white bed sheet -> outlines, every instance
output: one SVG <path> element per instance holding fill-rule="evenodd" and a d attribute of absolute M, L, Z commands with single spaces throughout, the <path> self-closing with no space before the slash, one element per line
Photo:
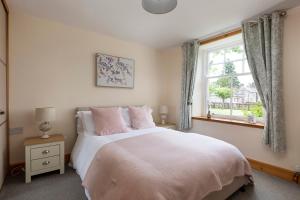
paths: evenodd
<path fill-rule="evenodd" d="M 83 180 L 92 161 L 94 157 L 98 150 L 106 144 L 123 139 L 151 133 L 169 131 L 180 132 L 172 130 L 158 127 L 154 127 L 156 128 L 143 129 L 139 130 L 133 130 L 127 133 L 123 133 L 110 135 L 106 136 L 98 136 L 93 133 L 83 133 L 79 134 L 71 154 L 71 164 L 72 166 L 80 176 L 81 180 Z"/>

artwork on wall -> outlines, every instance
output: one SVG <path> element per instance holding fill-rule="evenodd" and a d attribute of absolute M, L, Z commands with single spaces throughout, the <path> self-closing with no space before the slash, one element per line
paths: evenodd
<path fill-rule="evenodd" d="M 130 88 L 134 88 L 134 72 L 135 62 L 133 59 L 117 57 L 98 53 L 96 56 L 97 78 L 96 77 L 97 86 L 106 87 L 111 87 Z"/>

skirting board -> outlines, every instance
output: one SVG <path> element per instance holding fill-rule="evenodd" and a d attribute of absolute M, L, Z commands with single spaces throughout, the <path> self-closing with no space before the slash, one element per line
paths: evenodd
<path fill-rule="evenodd" d="M 259 161 L 249 158 L 247 158 L 252 168 L 256 170 L 264 172 L 273 176 L 274 176 L 290 181 L 300 184 L 299 175 L 296 174 L 296 172 L 290 170 L 275 166 Z"/>
<path fill-rule="evenodd" d="M 294 172 L 290 170 L 275 166 L 259 161 L 249 158 L 247 158 L 252 168 L 256 170 L 264 172 L 273 176 L 274 176 L 290 181 L 300 184 L 300 177 Z M 24 167 L 25 165 L 24 161 L 23 163 L 16 164 L 10 165 L 10 171 L 13 169 L 17 167 Z M 70 154 L 66 154 L 65 157 L 65 161 L 67 164 L 70 160 Z"/>

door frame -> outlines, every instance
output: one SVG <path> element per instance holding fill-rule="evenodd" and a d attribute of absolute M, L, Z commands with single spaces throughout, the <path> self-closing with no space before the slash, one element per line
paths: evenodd
<path fill-rule="evenodd" d="M 9 143 L 10 142 L 9 137 L 9 126 L 10 128 L 9 119 L 9 11 L 8 6 L 6 0 L 1 0 L 2 6 L 3 6 L 6 13 L 6 67 L 6 107 L 6 127 L 7 145 L 7 173 L 9 173 L 8 169 L 9 169 L 10 154 Z"/>

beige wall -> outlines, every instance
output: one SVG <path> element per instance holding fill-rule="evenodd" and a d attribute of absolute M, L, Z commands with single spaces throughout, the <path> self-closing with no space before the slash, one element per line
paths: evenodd
<path fill-rule="evenodd" d="M 162 87 L 164 94 L 162 97 L 162 100 L 164 104 L 168 105 L 170 114 L 168 116 L 168 120 L 172 122 L 178 122 L 178 118 L 180 110 L 179 104 L 180 106 L 181 86 L 181 80 L 182 64 L 183 62 L 181 48 L 177 47 L 178 48 L 174 48 L 162 50 L 159 51 L 160 59 L 162 67 L 162 74 L 163 74 L 165 78 Z"/>
<path fill-rule="evenodd" d="M 160 87 L 162 80 L 162 76 L 158 62 L 158 52 L 154 49 L 90 32 L 46 20 L 40 19 L 17 13 L 11 12 L 10 25 L 10 118 L 10 128 L 20 127 L 24 128 L 23 134 L 10 135 L 10 163 L 12 164 L 24 161 L 24 155 L 23 138 L 38 135 L 34 119 L 34 108 L 45 106 L 54 106 L 57 110 L 57 120 L 54 128 L 52 132 L 63 133 L 66 137 L 66 152 L 69 153 L 75 140 L 74 108 L 80 106 L 107 105 L 127 105 L 148 104 L 156 109 L 160 102 L 161 92 Z M 134 89 L 127 89 L 105 88 L 95 87 L 95 53 L 98 52 L 119 56 L 126 57 L 135 59 L 136 63 L 135 68 L 135 85 Z"/>
<path fill-rule="evenodd" d="M 266 146 L 262 144 L 262 130 L 260 129 L 249 128 L 222 124 L 210 122 L 199 121 L 193 120 L 194 129 L 191 131 L 204 134 L 227 141 L 235 145 L 247 156 L 251 158 L 289 169 L 294 170 L 295 165 L 300 165 L 300 125 L 299 121 L 300 101 L 300 94 L 297 89 L 300 85 L 300 79 L 299 77 L 300 71 L 300 6 L 289 11 L 285 22 L 284 39 L 284 94 L 287 131 L 286 129 L 288 150 L 283 154 L 273 154 Z M 171 78 L 165 88 L 166 94 L 163 100 L 165 104 L 169 104 L 171 107 L 171 119 L 174 121 L 178 120 L 179 107 L 180 97 L 181 63 L 182 65 L 181 55 L 181 51 L 179 47 L 161 51 L 162 60 L 164 60 L 164 64 L 168 71 L 164 72 Z"/>

